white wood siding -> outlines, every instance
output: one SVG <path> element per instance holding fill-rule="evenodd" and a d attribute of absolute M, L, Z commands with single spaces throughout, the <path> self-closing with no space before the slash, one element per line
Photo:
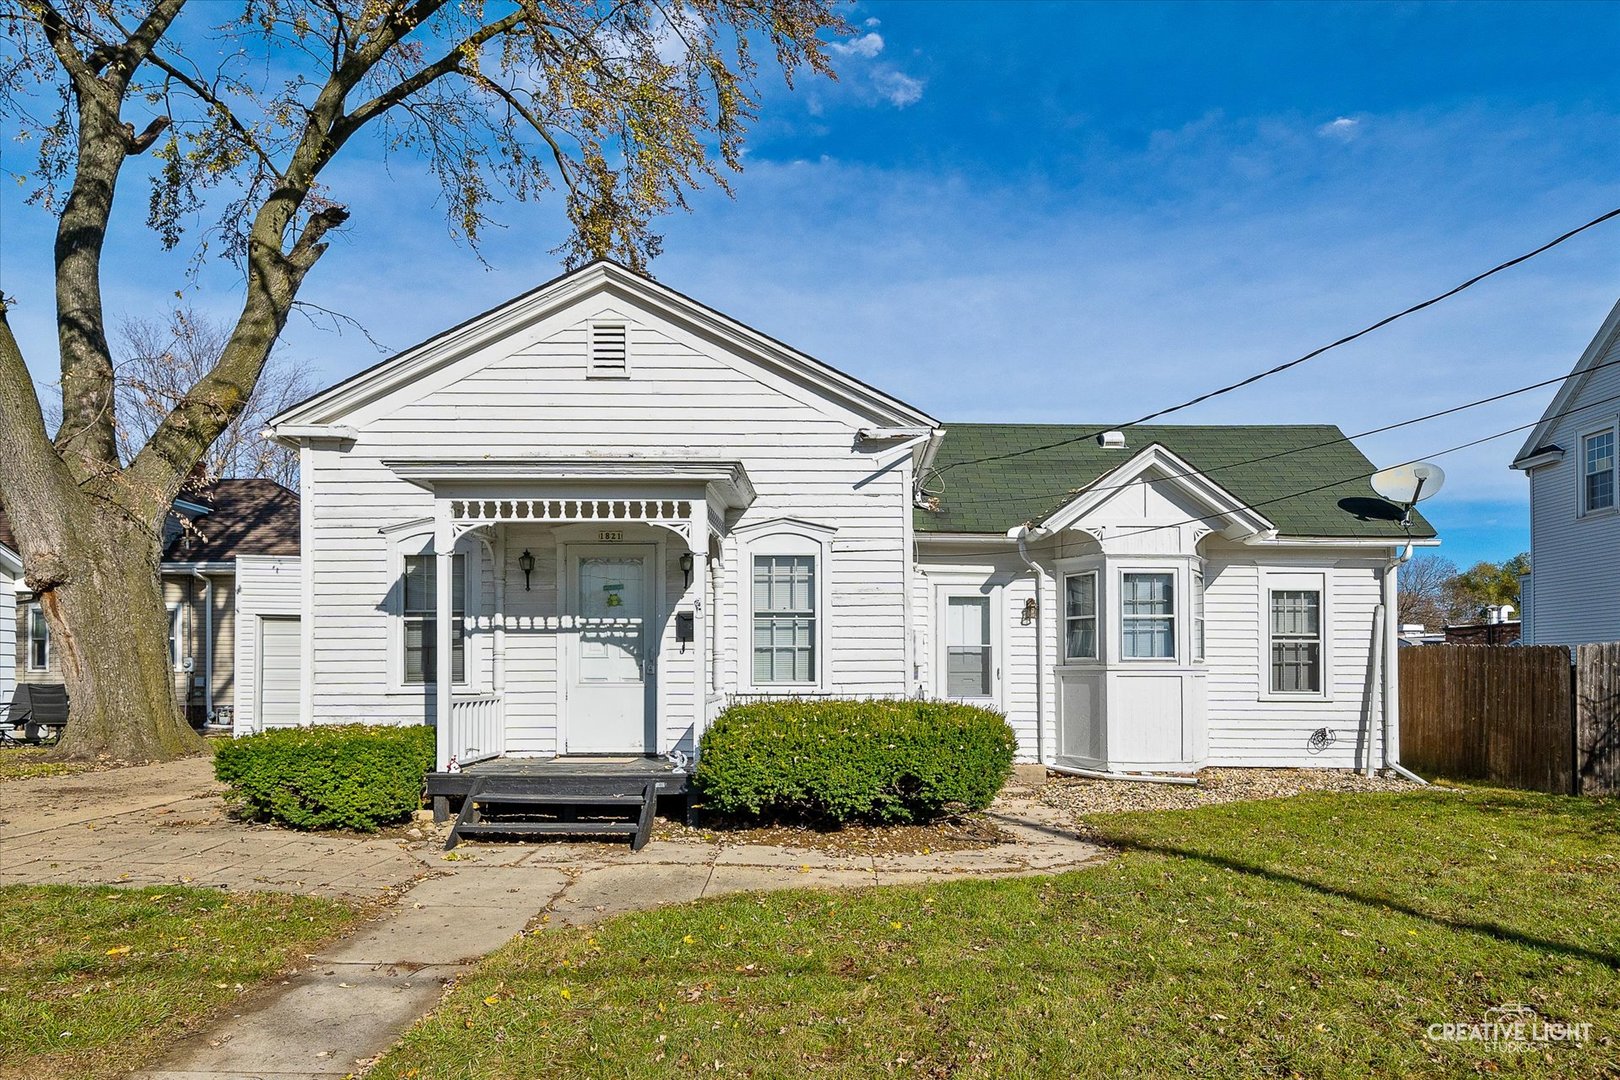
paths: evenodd
<path fill-rule="evenodd" d="M 8 705 L 16 683 L 17 656 L 18 656 L 15 583 L 8 569 L 0 567 L 0 710 Z"/>
<path fill-rule="evenodd" d="M 1532 563 L 1536 599 L 1525 626 L 1525 643 L 1575 645 L 1620 640 L 1620 511 L 1605 511 L 1583 517 L 1579 513 L 1581 485 L 1583 481 L 1582 436 L 1606 424 L 1613 428 L 1620 413 L 1620 340 L 1618 336 L 1596 363 L 1616 365 L 1592 370 L 1543 441 L 1564 448 L 1563 461 L 1530 471 Z"/>
<path fill-rule="evenodd" d="M 396 478 L 381 462 L 396 457 L 546 456 L 741 460 L 758 496 L 734 527 L 786 516 L 837 529 L 822 572 L 827 576 L 827 666 L 831 687 L 844 694 L 906 694 L 904 639 L 908 556 L 904 540 L 911 474 L 908 461 L 883 472 L 855 447 L 855 432 L 868 421 L 616 296 L 601 293 L 353 414 L 359 436 L 345 450 L 313 449 L 303 474 L 304 500 L 312 519 L 313 709 L 316 719 L 419 723 L 431 714 L 422 694 L 391 692 L 385 681 L 390 641 L 388 540 L 378 528 L 432 515 L 432 495 Z M 541 634 L 512 633 L 513 620 L 556 617 L 555 567 L 538 564 L 527 595 L 514 560 L 526 545 L 514 528 L 507 538 L 508 712 L 516 752 L 549 753 L 555 744 L 556 648 Z M 677 744 L 689 736 L 697 711 L 692 695 L 694 647 L 681 654 L 671 620 L 665 625 L 661 675 L 666 739 Z M 624 318 L 630 325 L 630 378 L 606 380 L 586 378 L 587 322 L 597 316 Z M 723 685 L 734 692 L 747 647 L 736 623 L 736 590 L 746 571 L 736 565 L 737 546 L 723 543 L 726 598 L 719 606 Z M 680 592 L 679 541 L 670 535 L 665 572 L 667 604 Z M 538 561 L 553 548 L 528 544 Z"/>
<path fill-rule="evenodd" d="M 1208 762 L 1212 765 L 1354 768 L 1364 762 L 1364 736 L 1371 708 L 1373 761 L 1381 762 L 1380 727 L 1372 657 L 1375 607 L 1380 603 L 1382 562 L 1353 552 L 1263 553 L 1212 545 L 1205 567 Z M 1323 678 L 1331 690 L 1331 699 L 1276 700 L 1264 692 L 1270 672 L 1266 655 L 1264 574 L 1322 571 L 1328 588 L 1329 623 L 1324 626 L 1324 642 L 1329 652 Z M 1314 752 L 1310 737 L 1321 728 L 1331 733 L 1331 745 Z"/>
<path fill-rule="evenodd" d="M 301 603 L 301 560 L 294 556 L 245 556 L 238 557 L 233 607 L 234 689 L 234 731 L 237 736 L 259 730 L 256 706 L 259 690 L 256 685 L 258 666 L 257 648 L 260 637 L 260 620 L 267 616 L 299 616 Z M 295 655 L 291 666 L 296 680 L 302 680 Z M 216 580 L 216 592 L 228 589 L 228 580 Z"/>

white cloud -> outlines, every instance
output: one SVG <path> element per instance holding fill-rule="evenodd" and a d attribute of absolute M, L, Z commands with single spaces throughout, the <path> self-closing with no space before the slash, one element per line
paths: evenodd
<path fill-rule="evenodd" d="M 829 44 L 829 50 L 838 56 L 853 56 L 872 60 L 883 51 L 885 44 L 883 37 L 875 32 L 868 32 L 842 42 L 833 42 Z"/>
<path fill-rule="evenodd" d="M 898 108 L 903 108 L 917 102 L 922 98 L 926 82 L 907 75 L 897 70 L 885 68 L 874 72 L 873 83 L 879 95 Z"/>
<path fill-rule="evenodd" d="M 1360 123 L 1357 119 L 1341 116 L 1317 128 L 1317 134 L 1324 137 L 1337 139 L 1341 141 L 1349 141 L 1357 136 L 1360 130 Z"/>

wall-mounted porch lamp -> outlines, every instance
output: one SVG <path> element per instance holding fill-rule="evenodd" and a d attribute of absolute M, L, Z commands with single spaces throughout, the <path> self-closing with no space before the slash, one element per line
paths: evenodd
<path fill-rule="evenodd" d="M 518 565 L 525 578 L 525 591 L 530 591 L 530 576 L 535 566 L 535 559 L 529 550 L 525 549 L 518 558 Z"/>
<path fill-rule="evenodd" d="M 692 552 L 685 552 L 680 555 L 679 560 L 679 566 L 683 573 L 685 579 L 684 584 L 690 586 L 693 578 L 694 558 Z"/>

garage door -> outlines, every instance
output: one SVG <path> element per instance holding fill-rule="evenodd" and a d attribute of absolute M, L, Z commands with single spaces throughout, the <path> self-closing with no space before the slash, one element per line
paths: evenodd
<path fill-rule="evenodd" d="M 258 687 L 259 727 L 264 728 L 296 726 L 299 722 L 300 694 L 300 621 L 298 617 L 264 616 L 260 620 L 260 647 L 256 674 Z"/>

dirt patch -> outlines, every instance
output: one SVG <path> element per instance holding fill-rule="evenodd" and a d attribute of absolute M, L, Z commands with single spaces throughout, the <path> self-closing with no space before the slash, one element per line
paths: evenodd
<path fill-rule="evenodd" d="M 1209 768 L 1197 773 L 1198 784 L 1191 785 L 1053 776 L 1037 792 L 1042 803 L 1077 816 L 1147 810 L 1151 811 L 1181 809 L 1246 800 L 1285 798 L 1309 791 L 1344 792 L 1401 791 L 1414 789 L 1417 785 L 1396 775 L 1367 777 L 1355 772 L 1332 770 L 1230 768 Z"/>
<path fill-rule="evenodd" d="M 783 824 L 761 825 L 721 824 L 690 826 L 661 819 L 656 823 L 653 836 L 656 840 L 736 846 L 747 845 L 773 846 L 811 850 L 840 855 L 899 855 L 974 850 L 1015 842 L 1014 837 L 981 815 L 971 814 L 922 825 L 880 825 L 848 824 L 836 827 Z"/>

